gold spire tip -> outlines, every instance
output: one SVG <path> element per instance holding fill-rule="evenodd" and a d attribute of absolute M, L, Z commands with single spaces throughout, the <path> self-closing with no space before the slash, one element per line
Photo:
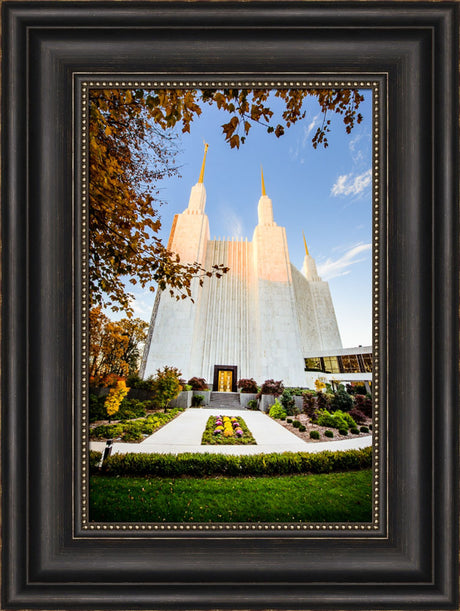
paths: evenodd
<path fill-rule="evenodd" d="M 205 166 L 206 160 L 207 151 L 209 146 L 205 141 L 203 141 L 204 145 L 204 153 L 202 165 L 198 183 L 203 183 L 204 177 Z"/>
<path fill-rule="evenodd" d="M 303 232 L 303 237 L 305 249 L 306 255 L 309 256 L 309 253 L 307 245 L 305 235 L 303 231 L 302 234 Z"/>
<path fill-rule="evenodd" d="M 266 196 L 266 192 L 265 187 L 264 178 L 262 164 L 261 166 L 261 184 L 262 196 Z"/>

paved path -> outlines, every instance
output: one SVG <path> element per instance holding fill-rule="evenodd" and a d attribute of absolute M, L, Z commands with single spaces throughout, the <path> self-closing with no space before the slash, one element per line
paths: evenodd
<path fill-rule="evenodd" d="M 114 443 L 112 453 L 170 453 L 175 454 L 187 452 L 230 454 L 236 455 L 281 452 L 295 452 L 299 451 L 316 452 L 324 450 L 343 450 L 363 448 L 372 445 L 372 436 L 359 437 L 341 441 L 319 442 L 305 442 L 264 413 L 257 411 L 231 409 L 231 416 L 242 417 L 255 438 L 257 445 L 201 445 L 201 438 L 208 418 L 212 415 L 226 415 L 225 409 L 204 409 L 190 408 L 140 443 Z M 102 451 L 105 446 L 105 442 L 91 442 L 90 449 Z"/>

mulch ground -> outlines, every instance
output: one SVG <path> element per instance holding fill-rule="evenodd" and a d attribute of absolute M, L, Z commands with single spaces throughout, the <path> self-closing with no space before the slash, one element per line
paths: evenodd
<path fill-rule="evenodd" d="M 373 432 L 355 434 L 341 435 L 338 430 L 330 427 L 321 426 L 311 423 L 309 417 L 304 414 L 299 414 L 295 416 L 288 416 L 289 419 L 301 421 L 299 422 L 306 427 L 305 431 L 301 432 L 290 423 L 280 420 L 276 420 L 279 424 L 305 441 L 312 442 L 317 442 L 334 441 L 367 436 Z M 372 424 L 372 419 L 367 418 L 365 422 L 357 425 L 358 430 L 362 426 L 370 427 L 368 426 Z M 319 432 L 320 436 L 318 440 L 310 438 L 310 432 L 315 430 Z M 324 436 L 324 431 L 330 430 L 335 434 L 332 438 Z"/>

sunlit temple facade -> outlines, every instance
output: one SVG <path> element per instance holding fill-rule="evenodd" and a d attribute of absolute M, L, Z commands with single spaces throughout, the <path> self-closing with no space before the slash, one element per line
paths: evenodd
<path fill-rule="evenodd" d="M 205 278 L 201 287 L 197 278 L 192 281 L 192 299 L 176 300 L 166 291 L 157 293 L 141 367 L 141 374 L 144 378 L 155 374 L 157 369 L 166 365 L 178 367 L 185 379 L 195 376 L 204 378 L 217 390 L 235 391 L 237 379 L 253 377 L 259 384 L 268 379 L 283 380 L 285 386 L 306 386 L 305 356 L 318 352 L 341 349 L 342 345 L 328 283 L 318 276 L 315 261 L 309 253 L 305 239 L 305 256 L 301 272 L 290 261 L 285 228 L 275 223 L 272 201 L 266 193 L 263 172 L 261 178 L 261 194 L 258 204 L 258 221 L 251 239 L 211 240 L 208 217 L 205 212 L 206 194 L 204 175 L 207 145 L 198 182 L 192 187 L 187 208 L 182 213 L 175 215 L 167 248 L 178 254 L 182 263 L 198 262 L 207 270 L 215 264 L 223 264 L 231 269 L 221 277 Z"/>

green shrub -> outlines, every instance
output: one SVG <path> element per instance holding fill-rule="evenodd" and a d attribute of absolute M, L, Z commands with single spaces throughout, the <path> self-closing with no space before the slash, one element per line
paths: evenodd
<path fill-rule="evenodd" d="M 247 408 L 251 410 L 258 410 L 258 403 L 256 399 L 252 399 L 248 401 Z"/>
<path fill-rule="evenodd" d="M 324 410 L 319 412 L 318 413 L 317 425 L 324 426 L 339 429 L 347 429 L 351 427 L 356 427 L 356 424 L 349 414 L 341 411 L 342 410 L 337 410 L 332 414 L 326 410 Z"/>
<path fill-rule="evenodd" d="M 90 471 L 93 472 L 95 471 L 100 461 L 102 456 L 102 452 L 94 451 L 90 450 L 89 455 L 89 463 Z"/>
<path fill-rule="evenodd" d="M 287 415 L 292 416 L 297 414 L 297 410 L 293 396 L 290 390 L 284 389 L 281 396 L 280 400 L 283 407 Z"/>
<path fill-rule="evenodd" d="M 307 430 L 306 429 L 305 425 L 301 425 L 298 427 L 299 431 L 299 432 L 303 432 Z"/>
<path fill-rule="evenodd" d="M 118 419 L 123 420 L 127 420 L 146 416 L 146 411 L 144 403 L 135 399 L 129 399 L 125 398 L 122 402 L 118 411 L 116 415 Z"/>
<path fill-rule="evenodd" d="M 192 407 L 197 407 L 201 405 L 204 401 L 204 396 L 202 395 L 195 395 L 192 397 L 192 401 L 191 403 Z"/>
<path fill-rule="evenodd" d="M 319 438 L 320 440 L 320 435 L 319 431 L 315 430 L 311 430 L 313 431 L 310 431 L 310 438 L 318 440 Z"/>
<path fill-rule="evenodd" d="M 336 410 L 333 414 L 333 416 L 337 418 L 338 417 L 344 420 L 349 428 L 354 428 L 356 427 L 356 423 L 349 413 L 341 411 L 342 410 Z"/>
<path fill-rule="evenodd" d="M 295 420 L 292 422 L 292 426 L 296 428 L 299 428 L 301 426 L 301 422 L 297 420 Z"/>
<path fill-rule="evenodd" d="M 361 426 L 360 428 L 360 432 L 364 433 L 368 433 L 369 432 L 369 428 L 365 426 Z"/>
<path fill-rule="evenodd" d="M 104 420 L 109 419 L 104 405 L 106 397 L 104 396 L 97 396 L 93 394 L 90 394 L 89 399 L 89 419 L 90 423 L 95 422 L 99 420 Z"/>
<path fill-rule="evenodd" d="M 286 417 L 285 416 L 281 416 L 279 419 L 282 421 L 285 421 L 286 419 Z"/>
<path fill-rule="evenodd" d="M 285 389 L 287 390 L 294 396 L 302 396 L 306 390 L 305 388 L 299 387 L 289 387 Z"/>
<path fill-rule="evenodd" d="M 325 436 L 329 438 L 333 438 L 334 436 L 334 435 L 333 431 L 329 430 L 326 430 L 324 433 Z"/>
<path fill-rule="evenodd" d="M 369 424 L 368 427 L 371 432 L 372 429 L 372 424 Z"/>
<path fill-rule="evenodd" d="M 292 418 L 287 418 L 286 421 L 287 423 L 291 423 L 293 422 Z"/>
<path fill-rule="evenodd" d="M 133 476 L 178 477 L 183 476 L 198 477 L 219 475 L 238 476 L 279 475 L 301 473 L 327 473 L 371 468 L 372 464 L 372 447 L 359 450 L 339 451 L 324 451 L 317 453 L 305 452 L 246 455 L 229 455 L 209 453 L 158 454 L 143 453 L 113 454 L 106 460 L 104 470 L 106 474 L 116 476 L 128 475 Z M 96 452 L 91 459 L 91 464 L 96 463 Z"/>
<path fill-rule="evenodd" d="M 357 427 L 354 427 L 350 428 L 351 435 L 352 434 L 359 434 L 360 431 L 359 430 Z"/>
<path fill-rule="evenodd" d="M 286 413 L 283 407 L 279 402 L 277 399 L 274 404 L 271 407 L 269 412 L 269 416 L 276 419 L 280 419 L 282 416 L 286 417 Z"/>
<path fill-rule="evenodd" d="M 116 438 L 121 436 L 123 432 L 123 425 L 117 424 L 100 425 L 90 430 L 90 438 L 97 439 L 111 439 Z"/>
<path fill-rule="evenodd" d="M 346 428 L 340 428 L 339 430 L 339 434 L 343 435 L 345 435 L 343 436 L 348 435 L 348 429 Z"/>
<path fill-rule="evenodd" d="M 152 391 L 154 386 L 153 381 L 153 376 L 149 376 L 146 380 L 141 379 L 138 375 L 130 375 L 126 380 L 127 386 L 131 389 L 137 389 L 141 390 Z"/>
<path fill-rule="evenodd" d="M 353 408 L 353 399 L 351 395 L 347 393 L 343 386 L 336 391 L 331 400 L 331 407 L 334 411 L 339 410 L 346 412 Z"/>

